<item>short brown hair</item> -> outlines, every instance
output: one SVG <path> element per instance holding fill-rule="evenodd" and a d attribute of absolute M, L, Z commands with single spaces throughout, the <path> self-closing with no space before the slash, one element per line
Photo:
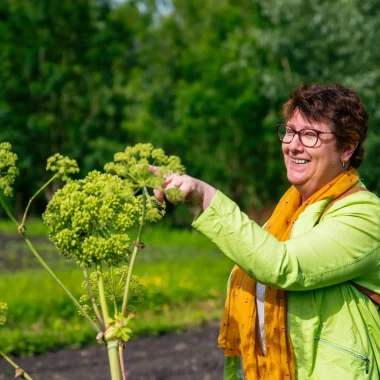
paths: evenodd
<path fill-rule="evenodd" d="M 351 144 L 358 144 L 351 158 L 351 165 L 357 168 L 361 165 L 364 157 L 364 153 L 363 143 L 367 135 L 368 125 L 368 114 L 362 102 L 358 96 L 355 90 L 348 88 L 336 83 L 327 85 L 313 84 L 310 88 L 307 84 L 302 84 L 292 92 L 290 98 L 283 106 L 283 115 L 286 120 L 290 119 L 297 109 L 307 121 L 322 122 L 330 126 L 331 130 L 335 133 L 336 141 L 336 146 L 339 151 L 343 151 L 348 148 Z"/>

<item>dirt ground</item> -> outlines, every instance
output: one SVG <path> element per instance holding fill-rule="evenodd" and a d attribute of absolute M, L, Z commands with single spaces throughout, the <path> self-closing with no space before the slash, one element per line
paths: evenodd
<path fill-rule="evenodd" d="M 180 335 L 169 334 L 154 338 L 143 338 L 129 342 L 124 352 L 127 371 L 127 380 L 221 380 L 223 371 L 223 353 L 217 346 L 218 324 L 213 324 L 202 328 L 190 331 Z M 34 380 L 106 380 L 110 379 L 107 355 L 105 347 L 99 346 L 83 349 L 62 351 L 17 360 L 18 364 L 27 371 Z M 14 378 L 14 371 L 4 360 L 0 360 L 0 380 L 9 380 Z"/>

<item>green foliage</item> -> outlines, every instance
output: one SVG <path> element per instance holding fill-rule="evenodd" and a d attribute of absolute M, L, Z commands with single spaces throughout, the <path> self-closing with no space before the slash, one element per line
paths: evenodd
<path fill-rule="evenodd" d="M 0 44 L 0 141 L 10 141 L 20 156 L 20 168 L 25 169 L 25 174 L 18 180 L 16 192 L 20 209 L 35 189 L 36 178 L 43 179 L 45 174 L 43 168 L 46 158 L 58 151 L 76 159 L 85 173 L 95 169 L 100 170 L 105 162 L 111 159 L 115 149 L 125 145 L 130 139 L 127 133 L 119 128 L 126 103 L 123 86 L 135 64 L 134 54 L 136 33 L 145 27 L 146 21 L 140 15 L 136 4 L 129 2 L 116 14 L 108 1 L 82 0 L 75 1 L 65 0 L 57 2 L 26 0 L 5 0 L 0 2 L 0 31 L 2 36 Z M 94 147 L 101 136 L 107 143 L 103 150 L 104 157 L 96 158 Z M 42 211 L 44 202 L 36 206 Z"/>
<path fill-rule="evenodd" d="M 13 193 L 13 185 L 16 178 L 19 172 L 17 166 L 16 168 L 16 163 L 18 159 L 18 156 L 12 152 L 12 145 L 6 142 L 2 142 L 0 145 L 0 189 L 3 190 L 5 196 L 11 196 Z"/>
<path fill-rule="evenodd" d="M 141 66 L 127 84 L 130 105 L 122 126 L 139 138 L 158 143 L 180 155 L 192 174 L 214 185 L 234 198 L 247 210 L 255 209 L 268 201 L 276 201 L 287 184 L 280 145 L 275 135 L 275 124 L 281 120 L 280 110 L 291 90 L 302 82 L 340 82 L 357 90 L 368 108 L 370 116 L 370 133 L 367 146 L 369 156 L 375 156 L 379 145 L 371 142 L 379 135 L 378 87 L 379 67 L 376 63 L 380 55 L 379 40 L 379 10 L 374 3 L 340 0 L 333 3 L 319 0 L 308 1 L 294 0 L 285 3 L 279 0 L 237 1 L 204 1 L 200 8 L 195 1 L 176 0 L 172 2 L 173 11 L 160 17 L 159 27 L 147 30 L 145 43 L 146 49 L 141 52 Z M 376 174 L 378 158 L 364 161 L 363 174 L 372 191 L 380 185 Z"/>
<path fill-rule="evenodd" d="M 133 330 L 132 339 L 145 334 L 154 335 L 170 331 L 180 331 L 190 326 L 198 326 L 206 321 L 219 319 L 223 308 L 227 279 L 233 264 L 219 252 L 202 236 L 196 233 L 165 229 L 157 225 L 145 242 L 147 246 L 141 253 L 135 271 L 141 283 L 146 288 L 145 302 L 133 304 L 136 308 L 136 317 L 127 324 Z M 94 342 L 94 332 L 67 299 L 65 295 L 42 269 L 13 269 L 12 272 L 1 271 L 0 292 L 3 300 L 8 303 L 9 309 L 7 325 L 1 327 L 1 336 L 0 349 L 12 354 L 40 353 L 66 346 L 77 347 Z M 58 277 L 64 282 L 78 299 L 83 292 L 82 283 L 82 271 L 74 263 L 68 264 L 54 251 L 43 251 L 48 253 L 47 260 L 56 270 Z M 41 289 L 45 291 L 41 299 Z M 210 276 L 210 267 L 214 270 Z M 24 255 L 29 255 L 25 248 Z"/>
<path fill-rule="evenodd" d="M 377 42 L 380 37 L 380 9 L 375 1 L 361 2 L 354 0 L 341 0 L 330 2 L 315 0 L 304 2 L 300 0 L 295 0 L 285 3 L 279 0 L 258 0 L 266 21 L 259 35 L 261 48 L 265 50 L 273 63 L 282 71 L 282 82 L 286 83 L 289 90 L 298 85 L 301 81 L 309 83 L 317 82 L 322 83 L 339 82 L 346 86 L 354 88 L 359 94 L 369 113 L 369 135 L 365 146 L 368 151 L 368 157 L 364 161 L 360 172 L 370 190 L 380 194 L 380 183 L 378 173 L 380 140 L 379 142 L 380 131 L 379 126 L 380 114 L 377 100 L 380 94 L 380 90 L 377 84 L 380 73 L 380 67 L 376 63 L 380 57 L 380 47 Z M 274 90 L 278 85 L 278 77 L 273 76 L 268 88 Z"/>
<path fill-rule="evenodd" d="M 143 68 L 134 72 L 134 76 L 127 86 L 130 104 L 123 126 L 140 139 L 148 138 L 155 144 L 159 143 L 182 157 L 191 174 L 199 177 L 217 187 L 235 199 L 246 209 L 260 206 L 263 201 L 277 197 L 283 188 L 267 185 L 278 181 L 284 175 L 279 173 L 283 168 L 280 145 L 276 140 L 275 125 L 278 118 L 275 114 L 277 103 L 284 91 L 272 97 L 268 92 L 265 74 L 271 70 L 258 46 L 257 33 L 262 19 L 258 5 L 251 1 L 205 1 L 200 8 L 196 1 L 173 1 L 173 12 L 162 17 L 159 28 L 148 30 L 145 43 L 153 47 L 142 52 Z"/>
<path fill-rule="evenodd" d="M 104 337 L 105 341 L 109 341 L 117 339 L 121 339 L 126 342 L 130 339 L 132 331 L 128 326 L 128 322 L 133 318 L 133 314 L 130 314 L 126 319 L 121 313 L 117 313 L 111 321 L 109 326 L 105 332 Z"/>
<path fill-rule="evenodd" d="M 281 120 L 280 110 L 290 91 L 301 82 L 340 82 L 358 91 L 370 113 L 370 132 L 367 145 L 368 159 L 364 161 L 362 173 L 371 190 L 380 191 L 380 182 L 377 175 L 379 142 L 378 80 L 380 76 L 379 64 L 380 10 L 375 1 L 338 0 L 334 2 L 292 0 L 285 3 L 280 0 L 204 0 L 201 7 L 196 0 L 172 0 L 164 13 L 158 2 L 144 1 L 99 2 L 92 0 L 45 2 L 6 0 L 0 4 L 1 19 L 0 80 L 0 141 L 10 141 L 17 153 L 24 152 L 19 166 L 27 171 L 16 181 L 17 205 L 22 205 L 33 191 L 34 178 L 44 178 L 41 166 L 45 158 L 58 151 L 77 159 L 84 173 L 102 168 L 104 162 L 112 160 L 112 154 L 128 144 L 146 141 L 180 156 L 192 175 L 202 178 L 234 198 L 245 210 L 252 211 L 268 202 L 275 202 L 287 186 L 280 146 L 276 138 L 274 125 Z M 42 201 L 36 207 L 42 210 Z"/>

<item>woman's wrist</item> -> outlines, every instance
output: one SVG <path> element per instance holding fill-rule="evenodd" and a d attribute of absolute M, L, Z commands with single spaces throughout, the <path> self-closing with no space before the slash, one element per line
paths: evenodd
<path fill-rule="evenodd" d="M 210 206 L 211 202 L 215 195 L 217 191 L 215 188 L 203 182 L 204 190 L 203 197 L 202 201 L 200 205 L 201 209 L 204 211 Z"/>

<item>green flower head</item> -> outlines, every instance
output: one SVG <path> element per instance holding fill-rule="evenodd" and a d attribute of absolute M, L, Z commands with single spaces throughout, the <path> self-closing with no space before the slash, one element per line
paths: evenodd
<path fill-rule="evenodd" d="M 8 309 L 8 307 L 6 303 L 2 302 L 0 302 L 0 325 L 1 325 L 5 324 L 6 320 L 6 316 Z"/>
<path fill-rule="evenodd" d="M 159 205 L 155 197 L 154 196 L 150 196 L 147 200 L 145 217 L 147 222 L 154 223 L 160 221 L 165 216 L 166 210 L 166 206 L 165 204 L 161 205 Z"/>
<path fill-rule="evenodd" d="M 79 172 L 79 168 L 76 161 L 67 157 L 62 156 L 62 155 L 58 153 L 48 158 L 47 163 L 46 170 L 51 171 L 57 174 L 60 179 L 65 182 L 69 180 L 71 175 Z"/>
<path fill-rule="evenodd" d="M 139 189 L 145 186 L 152 188 L 162 188 L 163 184 L 164 176 L 171 172 L 175 172 L 184 175 L 185 169 L 180 160 L 177 156 L 167 156 L 162 149 L 156 149 L 149 143 L 145 144 L 138 144 L 132 147 L 127 147 L 124 152 L 115 153 L 114 161 L 105 165 L 105 171 L 106 171 L 124 178 L 128 179 L 134 183 L 135 188 Z M 149 169 L 149 165 L 158 166 L 159 168 L 158 173 L 153 174 Z"/>
<path fill-rule="evenodd" d="M 10 143 L 2 142 L 0 145 L 0 188 L 3 192 L 5 196 L 13 196 L 13 186 L 16 176 L 20 173 L 16 165 L 18 157 L 16 154 L 11 151 L 12 147 Z"/>
<path fill-rule="evenodd" d="M 74 259 L 79 265 L 87 266 L 102 261 L 109 265 L 115 265 L 127 259 L 130 253 L 128 230 L 139 222 L 141 214 L 141 198 L 133 197 L 133 191 L 129 183 L 119 177 L 110 174 L 94 171 L 89 173 L 85 179 L 69 181 L 62 189 L 57 191 L 48 205 L 43 217 L 44 222 L 49 228 L 49 237 L 63 256 L 67 259 Z"/>

